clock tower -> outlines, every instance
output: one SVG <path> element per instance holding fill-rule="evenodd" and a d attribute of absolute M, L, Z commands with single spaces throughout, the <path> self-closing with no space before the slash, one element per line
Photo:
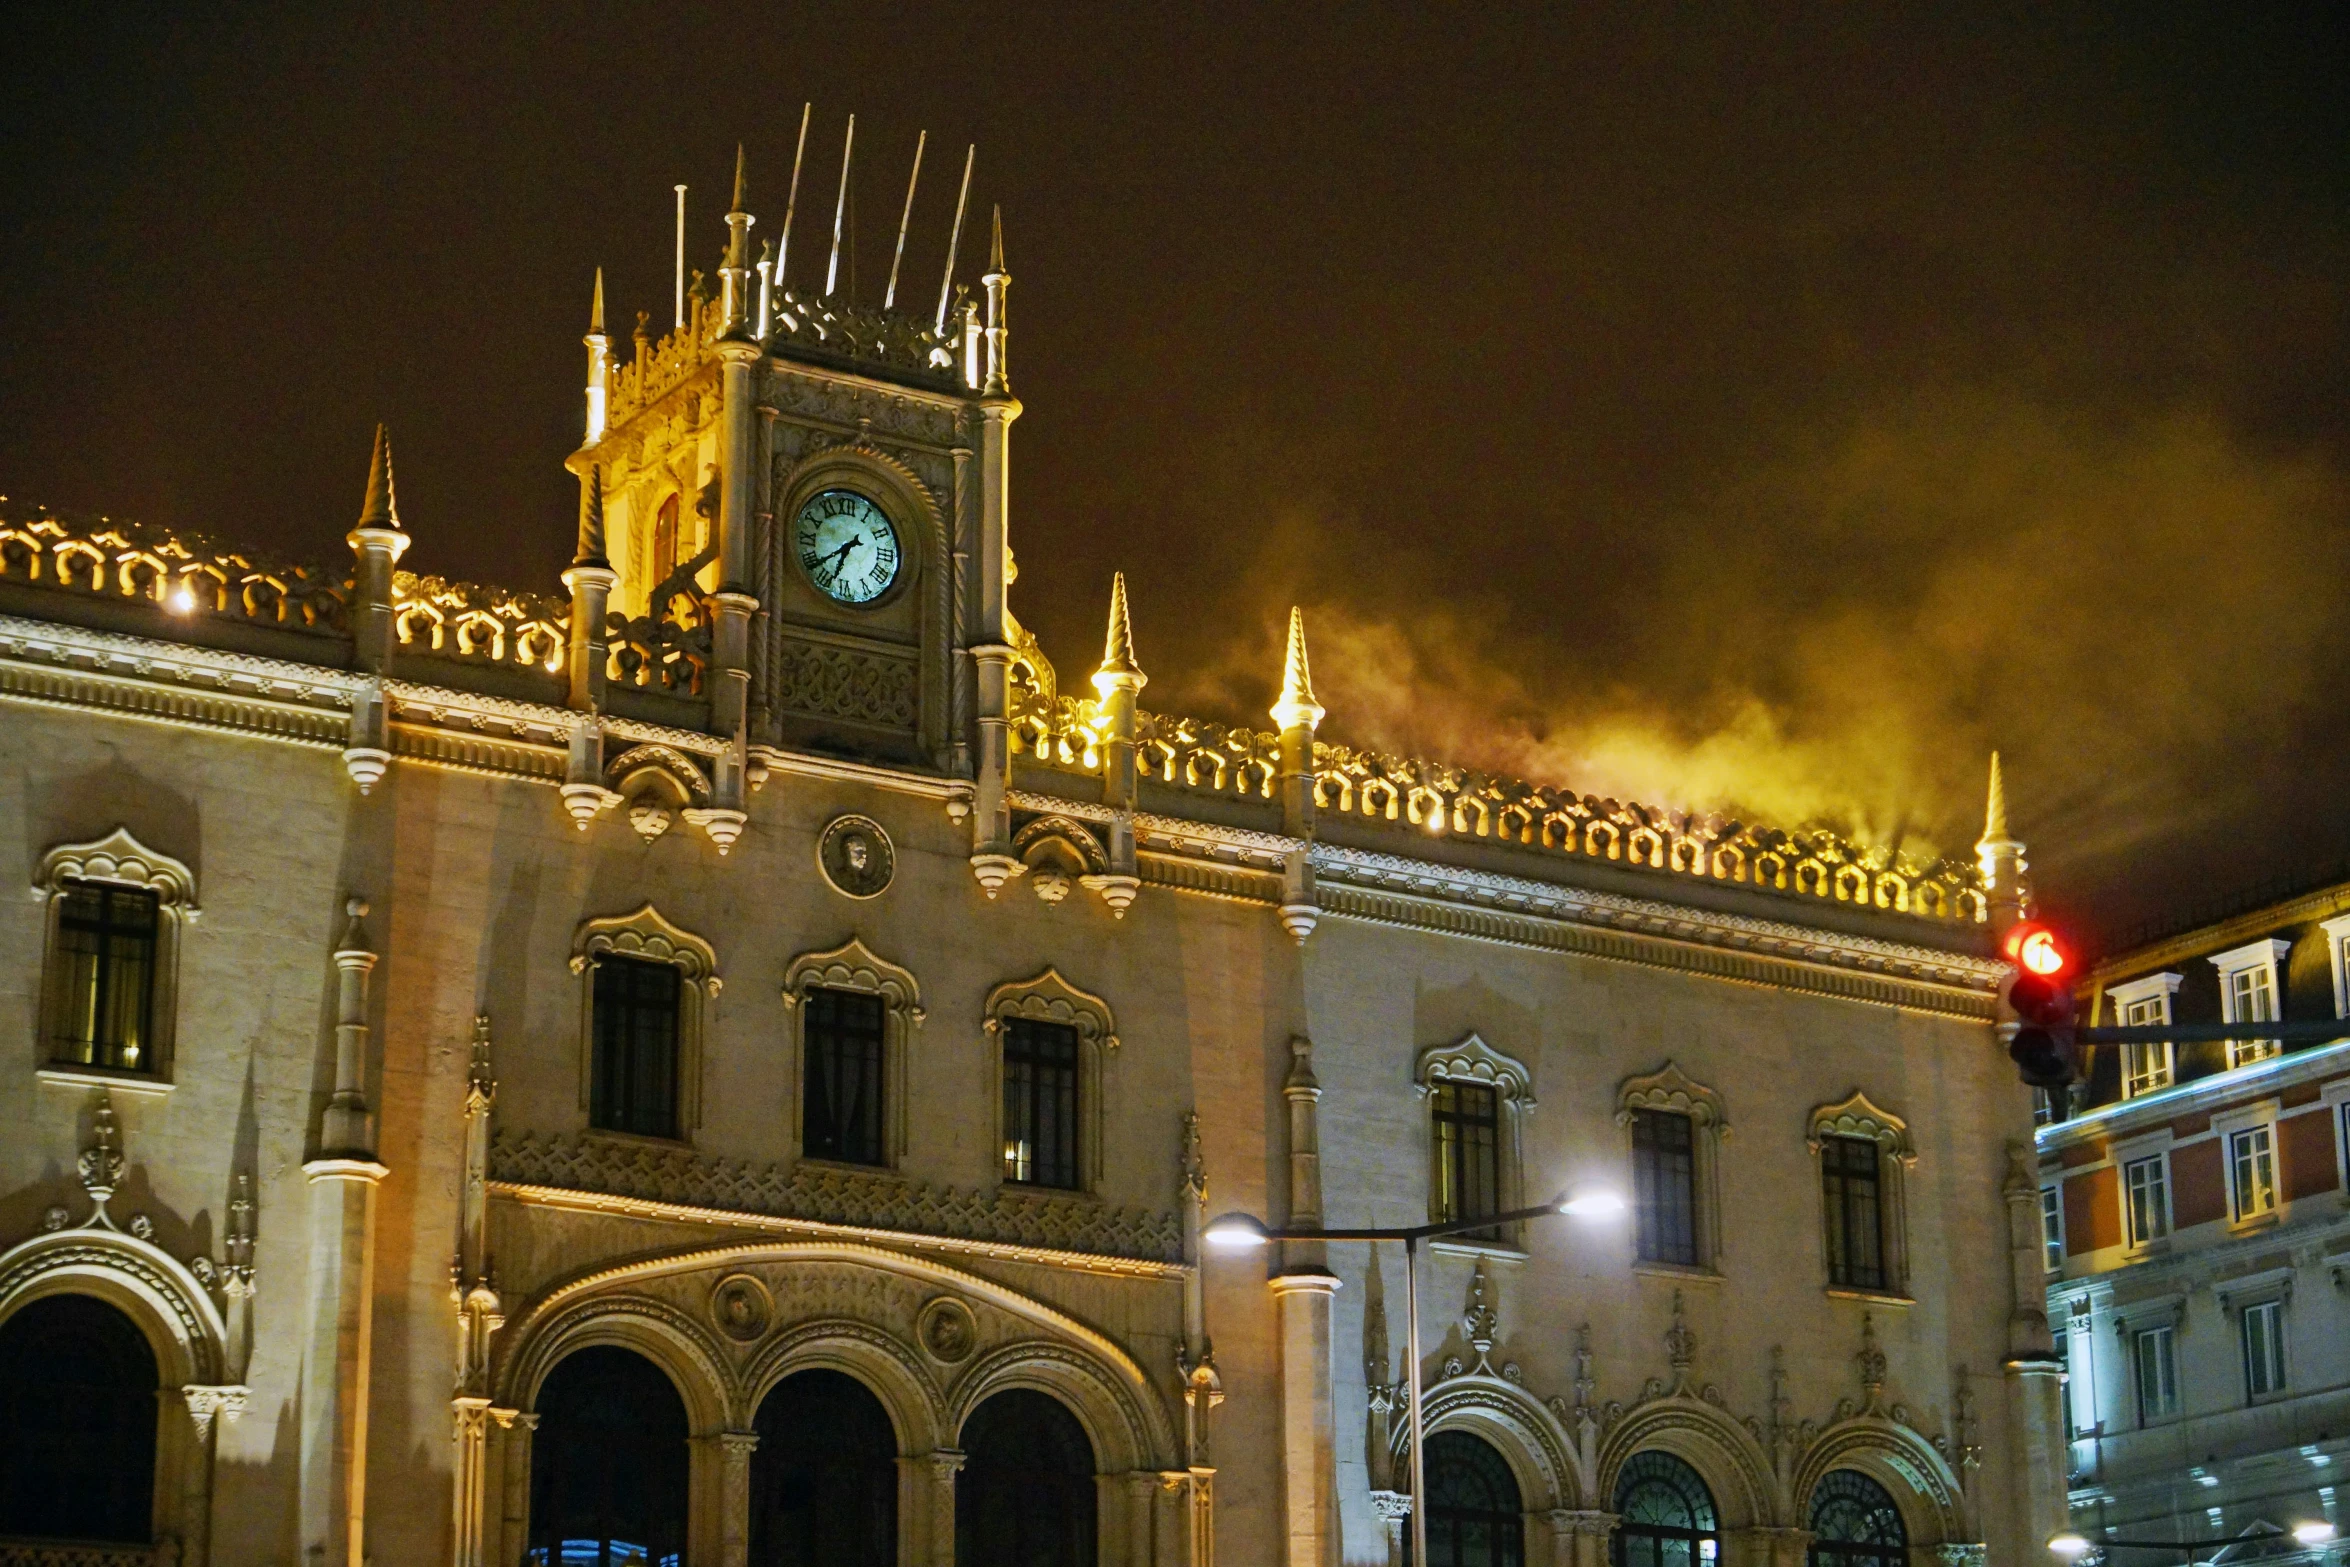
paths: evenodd
<path fill-rule="evenodd" d="M 575 691 L 574 702 L 629 717 L 734 734 L 737 771 L 801 756 L 911 768 L 972 780 L 983 811 L 979 842 L 1008 834 L 985 824 L 1000 817 L 1008 661 L 1004 598 L 1008 431 L 1020 408 L 1008 389 L 1000 220 L 980 304 L 954 277 L 952 248 L 933 310 L 880 307 L 851 299 L 830 267 L 820 287 L 792 266 L 788 216 L 781 243 L 750 263 L 740 166 L 716 298 L 696 271 L 681 292 L 677 326 L 656 340 L 640 314 L 632 356 L 615 365 L 603 330 L 600 282 L 589 343 L 588 439 L 570 464 L 583 480 L 581 566 L 607 565 L 611 588 L 605 628 L 625 676 L 600 695 Z M 741 782 L 720 765 L 712 779 L 718 807 L 739 806 Z M 599 549 L 590 551 L 586 514 L 598 510 Z M 977 779 L 994 750 L 993 787 Z"/>

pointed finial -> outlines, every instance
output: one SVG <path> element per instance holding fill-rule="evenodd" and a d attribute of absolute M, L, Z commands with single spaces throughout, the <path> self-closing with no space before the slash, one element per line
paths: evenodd
<path fill-rule="evenodd" d="M 1993 751 L 1990 758 L 1986 823 L 1983 838 L 1983 842 L 2007 842 L 2009 837 L 2000 753 Z"/>
<path fill-rule="evenodd" d="M 1147 680 L 1134 660 L 1127 594 L 1122 572 L 1114 575 L 1103 662 L 1092 680 L 1097 690 L 1105 700 L 1113 690 L 1123 686 L 1130 690 L 1139 690 Z"/>
<path fill-rule="evenodd" d="M 744 145 L 738 141 L 737 157 L 731 206 L 731 211 L 740 212 L 744 210 L 745 190 L 745 156 Z"/>
<path fill-rule="evenodd" d="M 592 301 L 590 335 L 596 337 L 605 336 L 604 283 L 600 266 L 596 269 Z"/>
<path fill-rule="evenodd" d="M 1000 204 L 993 207 L 993 228 L 991 248 L 990 271 L 997 274 L 1007 274 L 1004 259 L 1002 223 Z"/>
<path fill-rule="evenodd" d="M 401 525 L 396 512 L 391 453 L 387 427 L 379 422 L 376 430 L 365 501 L 357 527 L 399 529 Z"/>
<path fill-rule="evenodd" d="M 1326 711 L 1315 699 L 1312 689 L 1301 607 L 1292 606 L 1285 655 L 1282 691 L 1270 714 L 1283 731 L 1302 727 L 1310 730 L 1318 727 Z"/>

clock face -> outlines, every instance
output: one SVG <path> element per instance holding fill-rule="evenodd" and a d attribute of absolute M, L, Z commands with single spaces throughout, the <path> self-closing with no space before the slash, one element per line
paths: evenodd
<path fill-rule="evenodd" d="M 845 489 L 821 491 L 801 508 L 794 527 L 794 542 L 800 563 L 817 589 L 838 603 L 853 605 L 871 604 L 894 585 L 903 567 L 897 532 L 880 507 L 865 496 Z"/>

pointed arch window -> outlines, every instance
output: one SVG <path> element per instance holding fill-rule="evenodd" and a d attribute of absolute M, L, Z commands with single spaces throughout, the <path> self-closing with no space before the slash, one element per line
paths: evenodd
<path fill-rule="evenodd" d="M 688 1140 L 699 1122 L 701 1065 L 708 1010 L 721 989 L 709 943 L 672 924 L 648 903 L 629 916 L 587 921 L 575 937 L 571 968 L 582 980 L 581 1102 L 591 1131 L 677 1140 Z"/>
<path fill-rule="evenodd" d="M 1617 1121 L 1629 1132 L 1637 1262 L 1655 1268 L 1715 1270 L 1720 1256 L 1719 1144 L 1729 1134 L 1723 1099 L 1717 1091 L 1687 1076 L 1670 1060 L 1657 1073 L 1625 1080 L 1619 1087 Z"/>
<path fill-rule="evenodd" d="M 44 1076 L 164 1085 L 169 1081 L 182 927 L 196 919 L 193 876 L 186 865 L 143 845 L 121 827 L 102 840 L 57 846 L 44 855 L 34 885 L 47 907 L 42 1015 Z"/>
<path fill-rule="evenodd" d="M 840 947 L 795 958 L 786 972 L 782 999 L 795 1018 L 800 1098 L 797 1119 L 802 1157 L 881 1167 L 893 1166 L 907 1151 L 906 1108 L 910 1051 L 924 1016 L 915 976 L 852 940 Z"/>
<path fill-rule="evenodd" d="M 1454 1043 L 1423 1049 L 1416 1064 L 1415 1088 L 1428 1104 L 1430 1218 L 1442 1222 L 1476 1218 L 1522 1206 L 1523 1122 L 1534 1106 L 1530 1072 L 1523 1063 L 1497 1050 L 1472 1031 Z M 1498 1227 L 1455 1238 L 1469 1244 L 1515 1246 L 1515 1236 Z"/>
<path fill-rule="evenodd" d="M 1625 1464 L 1619 1476 L 1613 1502 L 1620 1521 L 1613 1538 L 1612 1567 L 1698 1567 L 1721 1560 L 1721 1540 L 1718 1511 L 1708 1486 L 1690 1465 L 1668 1453 L 1651 1450 L 1634 1454 Z"/>
<path fill-rule="evenodd" d="M 1858 1091 L 1844 1102 L 1817 1108 L 1810 1119 L 1809 1147 L 1819 1162 L 1826 1282 L 1830 1291 L 1906 1300 L 1908 1296 L 1905 1195 L 1907 1173 L 1917 1156 L 1905 1121 L 1873 1104 Z"/>
<path fill-rule="evenodd" d="M 1809 1567 L 1906 1567 L 1910 1560 L 1906 1531 L 1898 1506 L 1883 1486 L 1858 1471 L 1838 1469 L 1824 1476 L 1815 1489 L 1809 1525 L 1815 1539 L 1808 1556 Z"/>

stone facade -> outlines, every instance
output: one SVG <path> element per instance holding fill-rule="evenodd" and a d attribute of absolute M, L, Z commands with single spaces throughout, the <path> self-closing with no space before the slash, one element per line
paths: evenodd
<path fill-rule="evenodd" d="M 2241 1040 L 2092 1048 L 2086 1080 L 2044 1111 L 2038 1136 L 2052 1316 L 2066 1364 L 2071 1508 L 2079 1529 L 2218 1543 L 2309 1522 L 2346 1522 L 2334 1472 L 2350 1451 L 2350 1400 L 2342 1354 L 2350 1329 L 2342 1288 L 2350 1257 L 2350 1204 L 2344 1180 L 2345 1106 L 2350 1106 L 2350 1041 L 2268 1044 L 2250 1027 Z M 2101 1023 L 2229 1024 L 2279 1018 L 2300 1024 L 2350 1015 L 2343 946 L 2350 933 L 2350 885 L 2337 884 L 2242 911 L 2114 954 L 2090 976 L 2088 1013 Z M 2265 1560 L 2328 1560 L 2332 1552 L 2272 1542 Z"/>
<path fill-rule="evenodd" d="M 1228 1209 L 1330 1227 L 1425 1223 L 1443 1185 L 1436 1108 L 1471 1090 L 1495 1107 L 1483 1198 L 1504 1207 L 1591 1185 L 1631 1193 L 1637 1118 L 1682 1117 L 1692 1131 L 1689 1261 L 1640 1261 L 1639 1225 L 1558 1219 L 1435 1247 L 1421 1273 L 1426 1425 L 1497 1453 L 1524 1562 L 1592 1567 L 1607 1556 L 1628 1463 L 1668 1453 L 1710 1492 L 1715 1560 L 1785 1567 L 1803 1558 L 1830 1474 L 1881 1487 L 1910 1561 L 2026 1561 L 2064 1518 L 2026 1099 L 1995 1042 L 1991 932 L 2022 905 L 2020 846 L 1987 832 L 1983 864 L 1893 861 L 1819 833 L 1778 833 L 1323 743 L 1299 623 L 1272 732 L 1235 731 L 1144 710 L 1120 582 L 1094 698 L 1071 697 L 1010 609 L 1006 273 L 999 248 L 977 301 L 932 326 L 839 314 L 753 285 L 737 222 L 722 297 L 615 369 L 597 317 L 577 556 L 562 597 L 416 577 L 381 438 L 348 573 L 283 568 L 205 541 L 23 513 L 0 525 L 0 850 L 32 893 L 0 906 L 0 1326 L 60 1293 L 104 1300 L 151 1342 L 161 1388 L 151 1528 L 119 1545 L 0 1544 L 0 1561 L 512 1565 L 533 1550 L 534 1460 L 556 1437 L 541 1396 L 574 1353 L 624 1348 L 658 1365 L 683 1412 L 682 1561 L 742 1567 L 760 1546 L 763 1401 L 802 1371 L 842 1372 L 879 1401 L 894 1435 L 896 1560 L 952 1563 L 974 1411 L 1012 1389 L 1057 1400 L 1091 1449 L 1094 1561 L 1394 1563 L 1404 1545 L 1403 1262 L 1393 1246 L 1291 1243 L 1269 1258 L 1201 1252 L 1203 1220 Z M 71 1038 L 74 897 L 152 895 L 150 1013 L 134 1060 Z M 870 997 L 883 1107 L 868 1158 L 811 1156 L 806 1021 L 815 997 Z M 610 1125 L 597 976 L 627 961 L 675 975 L 661 1136 Z M 896 575 L 866 603 L 827 598 L 792 527 L 812 496 L 847 490 L 888 518 Z M 1067 1174 L 1028 1180 L 1006 1061 L 1038 1029 L 1068 1049 Z M 1849 1144 L 1877 1169 L 1867 1282 L 1834 1283 L 1821 1161 Z"/>

